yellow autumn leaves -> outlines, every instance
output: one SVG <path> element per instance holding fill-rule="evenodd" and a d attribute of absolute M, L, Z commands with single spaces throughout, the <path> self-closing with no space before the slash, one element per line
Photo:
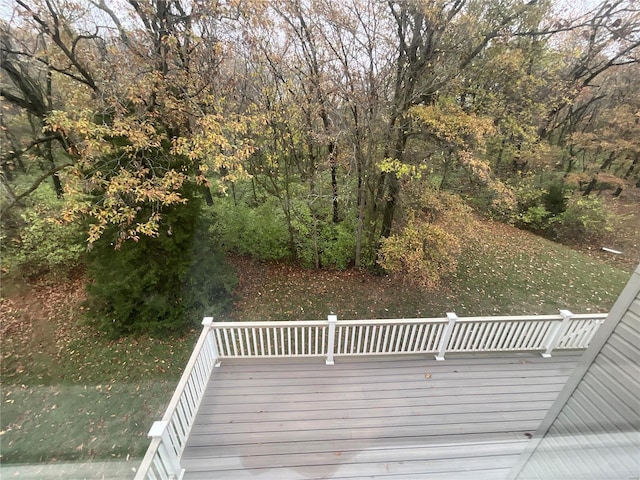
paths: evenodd
<path fill-rule="evenodd" d="M 110 226 L 118 228 L 116 247 L 123 241 L 130 239 L 137 241 L 141 235 L 158 236 L 163 210 L 173 205 L 187 203 L 183 189 L 187 183 L 191 183 L 209 186 L 209 172 L 220 172 L 218 188 L 224 190 L 226 184 L 247 176 L 242 163 L 253 153 L 253 146 L 244 139 L 248 127 L 253 122 L 244 117 L 228 119 L 218 114 L 204 115 L 194 121 L 191 134 L 171 137 L 147 118 L 133 115 L 118 115 L 99 121 L 99 117 L 88 110 L 77 112 L 54 111 L 48 118 L 47 131 L 60 133 L 73 141 L 74 150 L 77 154 L 76 167 L 66 172 L 65 184 L 67 207 L 61 216 L 66 222 L 82 217 L 91 219 L 87 238 L 90 245 L 101 237 Z"/>

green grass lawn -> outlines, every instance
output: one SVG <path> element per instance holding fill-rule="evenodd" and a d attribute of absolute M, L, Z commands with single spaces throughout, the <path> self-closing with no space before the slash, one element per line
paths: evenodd
<path fill-rule="evenodd" d="M 81 321 L 91 314 L 81 308 L 83 278 L 71 282 L 40 286 L 23 295 L 2 300 L 0 311 L 2 318 L 2 400 L 0 446 L 2 463 L 21 463 L 139 458 L 148 445 L 147 433 L 153 421 L 160 418 L 187 361 L 198 334 L 197 329 L 182 338 L 156 338 L 144 337 L 109 340 Z M 313 271 L 282 264 L 262 264 L 240 258 L 234 259 L 240 279 L 234 311 L 224 321 L 319 319 L 334 311 L 342 319 L 361 318 L 440 317 L 453 310 L 460 316 L 503 314 L 553 314 L 563 307 L 577 313 L 608 312 L 630 275 L 630 271 L 529 234 L 487 221 L 479 226 L 473 238 L 464 239 L 457 273 L 439 288 L 427 290 L 406 284 L 397 279 L 354 270 L 342 271 Z"/>
<path fill-rule="evenodd" d="M 124 459 L 141 457 L 148 446 L 147 433 L 153 421 L 161 417 L 191 352 L 197 331 L 180 338 L 160 339 L 145 337 L 110 340 L 89 326 L 84 320 L 92 313 L 84 311 L 81 305 L 83 279 L 62 282 L 57 285 L 40 285 L 22 298 L 2 299 L 0 311 L 3 317 L 2 356 L 1 459 L 3 464 Z"/>
<path fill-rule="evenodd" d="M 60 384 L 48 386 L 32 386 L 20 385 L 6 386 L 3 390 L 2 422 L 3 426 L 3 463 L 31 463 L 53 461 L 70 461 L 94 459 L 124 459 L 141 457 L 148 445 L 146 433 L 150 427 L 150 420 L 161 417 L 170 392 L 175 388 L 176 382 L 171 379 L 155 379 L 134 384 L 121 382 L 93 385 Z"/>

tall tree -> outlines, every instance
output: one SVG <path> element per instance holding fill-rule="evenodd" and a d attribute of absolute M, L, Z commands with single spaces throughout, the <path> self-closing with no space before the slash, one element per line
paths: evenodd
<path fill-rule="evenodd" d="M 390 109 L 386 144 L 389 148 L 387 157 L 391 157 L 401 163 L 405 162 L 405 151 L 411 130 L 411 120 L 408 112 L 415 105 L 432 104 L 437 97 L 439 90 L 445 87 L 463 73 L 477 56 L 481 54 L 494 39 L 516 34 L 522 27 L 527 29 L 527 23 L 523 21 L 529 13 L 538 9 L 536 0 L 528 2 L 482 2 L 457 0 L 441 2 L 431 1 L 388 2 L 396 27 L 396 48 L 395 85 Z M 393 171 L 381 173 L 378 200 L 385 199 L 381 231 L 383 238 L 390 235 L 399 193 L 398 176 Z"/>

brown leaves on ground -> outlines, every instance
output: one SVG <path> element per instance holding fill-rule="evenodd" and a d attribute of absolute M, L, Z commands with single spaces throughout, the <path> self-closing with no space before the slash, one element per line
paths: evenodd
<path fill-rule="evenodd" d="M 80 312 L 84 308 L 81 304 L 85 299 L 85 279 L 81 272 L 74 272 L 71 278 L 64 281 L 39 280 L 14 294 L 0 299 L 0 316 L 3 320 L 0 325 L 2 342 L 2 374 L 4 381 L 20 374 L 36 360 L 42 363 L 59 361 L 62 352 L 82 328 L 77 321 Z M 45 375 L 40 371 L 39 376 Z"/>
<path fill-rule="evenodd" d="M 345 271 L 305 269 L 291 264 L 257 262 L 245 257 L 231 257 L 230 261 L 238 271 L 239 283 L 235 291 L 237 299 L 230 319 L 238 321 L 263 320 L 324 319 L 329 313 L 334 312 L 344 317 L 363 318 L 384 315 L 384 303 L 390 289 L 397 288 L 387 276 L 375 276 L 365 271 L 350 269 Z"/>

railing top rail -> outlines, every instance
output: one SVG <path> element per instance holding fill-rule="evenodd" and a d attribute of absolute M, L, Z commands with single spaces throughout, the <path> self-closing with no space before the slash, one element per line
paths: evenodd
<path fill-rule="evenodd" d="M 148 473 L 152 467 L 156 454 L 160 445 L 162 441 L 160 438 L 153 438 L 146 452 L 144 457 L 137 470 L 134 480 L 142 480 L 146 479 Z"/>
<path fill-rule="evenodd" d="M 170 421 L 180 401 L 184 389 L 189 381 L 190 376 L 198 360 L 201 351 L 207 339 L 208 330 L 207 328 L 203 328 L 184 371 L 169 403 L 162 419 L 164 421 Z"/>
<path fill-rule="evenodd" d="M 319 327 L 328 325 L 326 320 L 295 320 L 291 321 L 253 321 L 231 322 L 214 322 L 211 327 L 215 329 L 226 328 L 269 328 L 292 327 Z M 391 324 L 410 324 L 441 323 L 449 321 L 446 317 L 439 317 L 435 318 L 403 318 L 381 319 L 356 319 L 352 320 L 340 319 L 339 325 L 346 326 L 386 325 Z M 502 316 L 487 316 L 457 317 L 456 322 L 496 322 L 519 321 L 528 321 L 563 320 L 562 314 L 538 315 L 532 315 Z M 599 320 L 607 317 L 607 313 L 595 313 L 593 314 L 575 314 L 570 318 L 574 320 L 589 319 Z"/>
<path fill-rule="evenodd" d="M 515 321 L 535 321 L 562 320 L 563 316 L 559 314 L 551 314 L 547 315 L 531 315 L 501 316 L 481 316 L 463 317 L 459 317 L 455 320 L 458 322 L 492 322 Z"/>
<path fill-rule="evenodd" d="M 414 324 L 437 323 L 445 323 L 448 321 L 446 317 L 441 317 L 439 318 L 418 318 L 384 319 L 372 319 L 350 320 L 340 320 L 338 325 L 345 326 L 360 326 L 375 325 Z"/>
<path fill-rule="evenodd" d="M 576 314 L 572 315 L 571 319 L 574 320 L 591 319 L 598 320 L 605 319 L 608 317 L 608 313 L 594 313 L 592 314 L 589 313 L 585 314 Z"/>
<path fill-rule="evenodd" d="M 298 320 L 294 321 L 271 321 L 229 322 L 214 322 L 211 327 L 215 329 L 226 328 L 254 328 L 277 327 L 304 327 L 327 326 L 327 320 Z M 338 323 L 342 326 L 371 325 L 415 324 L 428 323 L 444 323 L 448 321 L 445 316 L 440 318 L 413 318 L 391 319 L 370 319 L 348 320 L 341 319 Z"/>
<path fill-rule="evenodd" d="M 551 315 L 530 315 L 508 316 L 488 316 L 466 317 L 459 317 L 456 322 L 493 322 L 516 321 L 534 321 L 563 320 L 564 317 L 560 314 L 553 314 Z M 571 319 L 575 320 L 592 319 L 597 320 L 606 318 L 608 314 L 572 314 Z"/>
<path fill-rule="evenodd" d="M 212 322 L 212 328 L 216 329 L 225 328 L 254 328 L 277 327 L 318 327 L 327 325 L 327 320 L 297 320 L 293 321 L 250 321 L 228 322 Z"/>

